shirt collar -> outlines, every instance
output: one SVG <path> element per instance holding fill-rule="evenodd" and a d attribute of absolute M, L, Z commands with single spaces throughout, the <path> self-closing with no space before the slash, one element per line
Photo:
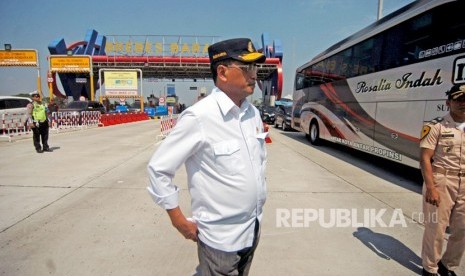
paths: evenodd
<path fill-rule="evenodd" d="M 218 104 L 223 115 L 224 116 L 236 107 L 237 107 L 233 101 L 221 90 L 219 88 L 215 87 L 213 90 L 212 94 L 213 94 Z M 250 103 L 246 100 L 248 99 L 244 99 L 241 105 L 239 113 L 240 112 L 245 112 L 249 109 L 250 105 Z"/>

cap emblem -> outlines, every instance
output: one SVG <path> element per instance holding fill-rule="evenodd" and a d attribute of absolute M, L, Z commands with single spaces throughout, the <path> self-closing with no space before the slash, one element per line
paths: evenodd
<path fill-rule="evenodd" d="M 255 52 L 255 50 L 251 41 L 250 42 L 249 40 L 248 45 L 247 47 L 249 52 Z"/>

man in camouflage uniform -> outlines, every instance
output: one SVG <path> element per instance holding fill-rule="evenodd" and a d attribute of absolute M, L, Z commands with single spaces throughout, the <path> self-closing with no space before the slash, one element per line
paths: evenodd
<path fill-rule="evenodd" d="M 425 228 L 422 247 L 422 253 L 423 275 L 457 275 L 453 272 L 459 265 L 465 249 L 465 135 L 464 131 L 465 125 L 465 84 L 453 86 L 446 94 L 448 98 L 446 103 L 451 111 L 445 116 L 434 120 L 428 123 L 423 127 L 420 145 L 421 149 L 421 169 L 424 180 L 423 191 L 423 207 Z M 446 250 L 442 255 L 443 245 L 446 229 L 449 225 L 450 232 Z"/>

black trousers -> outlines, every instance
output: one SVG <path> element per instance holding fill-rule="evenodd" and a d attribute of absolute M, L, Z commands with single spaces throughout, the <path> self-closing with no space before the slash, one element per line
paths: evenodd
<path fill-rule="evenodd" d="M 48 140 L 49 131 L 49 127 L 48 120 L 45 121 L 41 123 L 35 123 L 35 127 L 32 128 L 33 134 L 33 140 L 34 146 L 36 150 L 40 150 L 42 149 L 44 150 L 49 149 Z M 42 142 L 42 147 L 41 144 L 41 140 Z"/>

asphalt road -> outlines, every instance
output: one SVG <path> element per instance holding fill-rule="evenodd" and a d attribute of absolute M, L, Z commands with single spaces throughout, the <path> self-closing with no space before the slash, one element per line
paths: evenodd
<path fill-rule="evenodd" d="M 196 275 L 197 259 L 195 244 L 182 238 L 171 225 L 167 216 L 151 199 L 146 190 L 147 183 L 146 164 L 157 147 L 159 122 L 151 120 L 142 122 L 51 135 L 50 142 L 53 152 L 40 154 L 35 152 L 30 138 L 10 142 L 0 142 L 0 275 Z M 272 143 L 268 145 L 268 166 L 267 171 L 268 193 L 261 238 L 251 270 L 251 275 L 420 275 L 420 255 L 423 227 L 421 223 L 421 180 L 418 171 L 331 144 L 314 147 L 307 142 L 303 134 L 295 132 L 285 132 L 270 128 Z M 181 208 L 189 214 L 189 199 L 184 168 L 180 168 L 175 181 L 181 189 Z M 460 275 L 465 275 L 465 264 L 456 271 Z"/>

